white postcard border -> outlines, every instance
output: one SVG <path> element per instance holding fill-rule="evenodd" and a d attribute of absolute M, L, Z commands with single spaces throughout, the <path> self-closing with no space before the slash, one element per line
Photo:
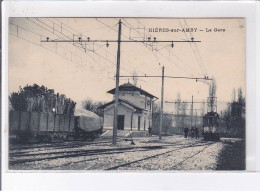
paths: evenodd
<path fill-rule="evenodd" d="M 259 150 L 256 150 L 256 144 L 259 148 L 259 139 L 260 133 L 256 130 L 260 123 L 256 119 L 256 111 L 259 112 L 256 108 L 256 70 L 260 71 L 256 67 L 256 27 L 256 2 L 182 2 L 160 1 L 148 2 L 150 1 L 122 1 L 124 2 L 115 1 L 109 2 L 93 1 L 85 2 L 81 1 L 77 2 L 66 1 L 62 2 L 58 1 L 33 1 L 7 1 L 3 3 L 3 30 L 2 43 L 3 43 L 2 96 L 2 180 L 3 190 L 54 190 L 126 190 L 157 190 L 161 189 L 166 190 L 192 190 L 196 189 L 205 190 L 213 189 L 217 190 L 224 189 L 242 190 L 259 188 L 259 173 L 252 173 L 260 170 L 259 159 Z M 209 172 L 191 173 L 183 172 L 179 173 L 173 172 L 160 172 L 138 173 L 134 172 L 124 173 L 77 172 L 69 173 L 52 173 L 48 172 L 26 173 L 13 173 L 7 172 L 7 130 L 8 88 L 8 70 L 7 66 L 8 62 L 8 17 L 33 17 L 38 17 L 140 17 L 194 17 L 198 18 L 203 17 L 241 17 L 246 18 L 246 62 L 247 66 L 246 73 L 246 98 L 247 116 L 246 125 L 247 129 L 246 138 L 247 171 L 251 172 L 238 173 L 226 172 L 221 173 L 217 172 L 207 173 Z M 258 91 L 257 96 L 260 96 Z"/>

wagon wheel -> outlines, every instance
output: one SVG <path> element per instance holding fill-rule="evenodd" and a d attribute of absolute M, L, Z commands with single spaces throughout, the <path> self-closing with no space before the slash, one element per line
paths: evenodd
<path fill-rule="evenodd" d="M 66 140 L 69 141 L 73 141 L 74 140 L 74 136 L 72 135 L 67 135 Z"/>
<path fill-rule="evenodd" d="M 19 137 L 18 142 L 21 143 L 28 143 L 30 138 L 32 137 L 28 134 L 26 133 L 24 134 L 19 134 L 18 137 Z"/>
<path fill-rule="evenodd" d="M 41 141 L 43 143 L 51 143 L 52 142 L 52 138 L 49 136 L 47 135 L 43 137 L 42 136 Z"/>

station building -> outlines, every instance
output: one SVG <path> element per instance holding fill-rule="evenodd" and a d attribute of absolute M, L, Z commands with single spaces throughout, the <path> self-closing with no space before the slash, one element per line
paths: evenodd
<path fill-rule="evenodd" d="M 148 130 L 149 126 L 152 126 L 152 120 L 153 102 L 158 98 L 140 88 L 133 85 L 129 83 L 124 84 L 119 86 L 118 116 L 117 118 L 118 126 L 118 130 L 127 130 L 140 131 L 144 131 Z M 113 100 L 110 102 L 103 105 L 98 108 L 104 109 L 104 121 L 103 130 L 112 130 L 113 128 L 114 109 L 115 101 L 114 102 L 115 96 L 115 88 L 108 91 L 108 93 L 113 94 Z"/>

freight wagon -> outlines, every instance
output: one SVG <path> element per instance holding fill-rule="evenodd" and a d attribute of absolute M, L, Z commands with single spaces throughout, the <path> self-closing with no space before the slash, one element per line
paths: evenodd
<path fill-rule="evenodd" d="M 89 111 L 85 110 L 76 110 L 74 115 L 68 114 L 57 114 L 49 112 L 48 113 L 38 112 L 26 112 L 10 110 L 9 113 L 9 136 L 10 142 L 18 142 L 22 143 L 31 142 L 58 142 L 72 140 L 92 140 L 98 136 L 102 131 L 102 118 Z"/>
<path fill-rule="evenodd" d="M 75 138 L 81 140 L 93 140 L 101 134 L 102 134 L 103 122 L 102 118 L 90 111 L 88 111 L 84 109 L 76 109 L 74 114 L 75 116 Z"/>

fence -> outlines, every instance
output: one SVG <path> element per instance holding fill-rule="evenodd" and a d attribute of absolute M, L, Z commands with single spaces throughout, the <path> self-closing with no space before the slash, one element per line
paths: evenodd
<path fill-rule="evenodd" d="M 9 111 L 9 129 L 11 133 L 14 133 L 18 131 L 22 131 L 41 132 L 45 131 L 54 132 L 73 132 L 75 127 L 75 119 L 73 115 L 69 114 L 63 114 L 63 115 L 51 113 L 35 112 L 29 112 L 15 111 L 11 110 L 13 111 Z"/>

